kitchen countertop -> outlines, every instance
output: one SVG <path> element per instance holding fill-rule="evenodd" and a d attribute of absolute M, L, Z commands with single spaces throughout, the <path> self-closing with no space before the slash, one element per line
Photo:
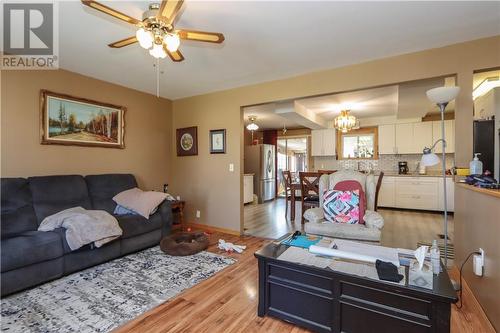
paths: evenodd
<path fill-rule="evenodd" d="M 387 176 L 394 177 L 442 177 L 442 174 L 439 172 L 429 172 L 425 174 L 414 173 L 402 174 L 398 174 L 397 172 L 391 171 L 382 171 L 384 172 L 384 176 L 389 177 Z M 381 172 L 377 171 L 376 170 L 375 174 L 377 177 L 380 173 Z M 449 178 L 453 176 L 454 175 L 446 175 L 447 178 Z"/>
<path fill-rule="evenodd" d="M 242 174 L 245 176 L 254 176 L 254 173 L 246 173 Z"/>
<path fill-rule="evenodd" d="M 467 184 L 463 183 L 456 183 L 456 185 L 466 189 L 495 197 L 500 198 L 500 190 L 494 189 L 490 189 L 482 188 Z"/>

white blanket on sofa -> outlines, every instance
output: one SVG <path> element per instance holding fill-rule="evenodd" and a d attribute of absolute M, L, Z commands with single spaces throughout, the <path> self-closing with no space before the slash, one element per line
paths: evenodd
<path fill-rule="evenodd" d="M 93 243 L 97 248 L 121 236 L 123 232 L 118 223 L 115 217 L 105 211 L 99 210 L 87 210 L 81 207 L 73 207 L 46 217 L 41 223 L 38 229 L 40 231 L 50 231 L 61 227 L 66 229 L 66 240 L 71 250 L 75 250 L 85 245 Z"/>

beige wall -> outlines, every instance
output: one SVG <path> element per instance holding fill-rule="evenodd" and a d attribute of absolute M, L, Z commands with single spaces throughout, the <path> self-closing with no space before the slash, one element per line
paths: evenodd
<path fill-rule="evenodd" d="M 484 277 L 478 277 L 472 273 L 472 257 L 464 267 L 464 277 L 496 330 L 500 331 L 500 298 L 498 297 L 500 288 L 500 244 L 499 240 L 500 230 L 500 198 L 476 192 L 469 188 L 465 188 L 461 185 L 455 185 L 455 192 L 454 239 L 456 266 L 460 265 L 470 252 L 475 251 L 481 247 L 485 252 Z"/>
<path fill-rule="evenodd" d="M 123 87 L 63 70 L 56 71 L 3 71 L 1 79 L 1 177 L 66 174 L 133 173 L 141 186 L 148 189 L 162 189 L 162 183 L 171 182 L 170 154 L 172 147 L 172 105 L 171 101 Z M 53 145 L 41 145 L 39 130 L 39 94 L 42 89 L 127 107 L 125 118 L 125 149 L 118 149 Z"/>
<path fill-rule="evenodd" d="M 242 220 L 241 183 L 243 136 L 243 121 L 240 107 L 249 105 L 314 95 L 346 91 L 426 78 L 457 74 L 458 82 L 462 89 L 456 104 L 456 157 L 458 165 L 467 165 L 472 153 L 472 74 L 474 70 L 500 66 L 500 36 L 394 57 L 325 71 L 312 73 L 296 77 L 177 100 L 173 102 L 174 115 L 173 120 L 174 129 L 186 126 L 199 126 L 199 155 L 195 157 L 176 157 L 173 152 L 172 159 L 175 178 L 172 184 L 174 190 L 189 201 L 187 209 L 187 218 L 192 220 L 196 209 L 201 209 L 201 219 L 197 222 L 239 231 Z M 227 155 L 209 155 L 208 150 L 208 130 L 216 128 L 227 128 L 228 144 Z M 235 163 L 235 172 L 228 172 L 229 163 Z"/>

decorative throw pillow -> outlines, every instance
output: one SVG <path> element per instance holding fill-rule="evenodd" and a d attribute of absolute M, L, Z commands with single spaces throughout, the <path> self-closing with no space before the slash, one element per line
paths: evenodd
<path fill-rule="evenodd" d="M 334 223 L 359 224 L 359 208 L 360 198 L 358 190 L 350 191 L 329 190 L 324 192 L 323 208 L 325 219 Z"/>
<path fill-rule="evenodd" d="M 133 188 L 119 193 L 113 197 L 113 200 L 119 205 L 129 210 L 133 211 L 149 220 L 149 216 L 154 213 L 159 205 L 165 200 L 167 195 L 165 193 L 153 191 L 143 191 L 137 188 Z"/>
<path fill-rule="evenodd" d="M 359 192 L 359 224 L 365 224 L 364 219 L 364 217 L 366 209 L 366 198 L 362 185 L 358 181 L 354 180 L 345 180 L 343 181 L 339 181 L 333 188 L 333 190 L 348 191 L 353 191 L 358 190 Z"/>

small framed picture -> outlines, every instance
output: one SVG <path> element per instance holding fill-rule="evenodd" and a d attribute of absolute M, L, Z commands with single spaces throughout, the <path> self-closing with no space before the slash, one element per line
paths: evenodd
<path fill-rule="evenodd" d="M 226 130 L 224 129 L 218 129 L 216 130 L 210 130 L 210 153 L 213 154 L 226 153 Z"/>
<path fill-rule="evenodd" d="M 197 127 L 189 127 L 177 129 L 176 137 L 177 141 L 177 156 L 189 156 L 198 155 L 197 131 Z"/>

